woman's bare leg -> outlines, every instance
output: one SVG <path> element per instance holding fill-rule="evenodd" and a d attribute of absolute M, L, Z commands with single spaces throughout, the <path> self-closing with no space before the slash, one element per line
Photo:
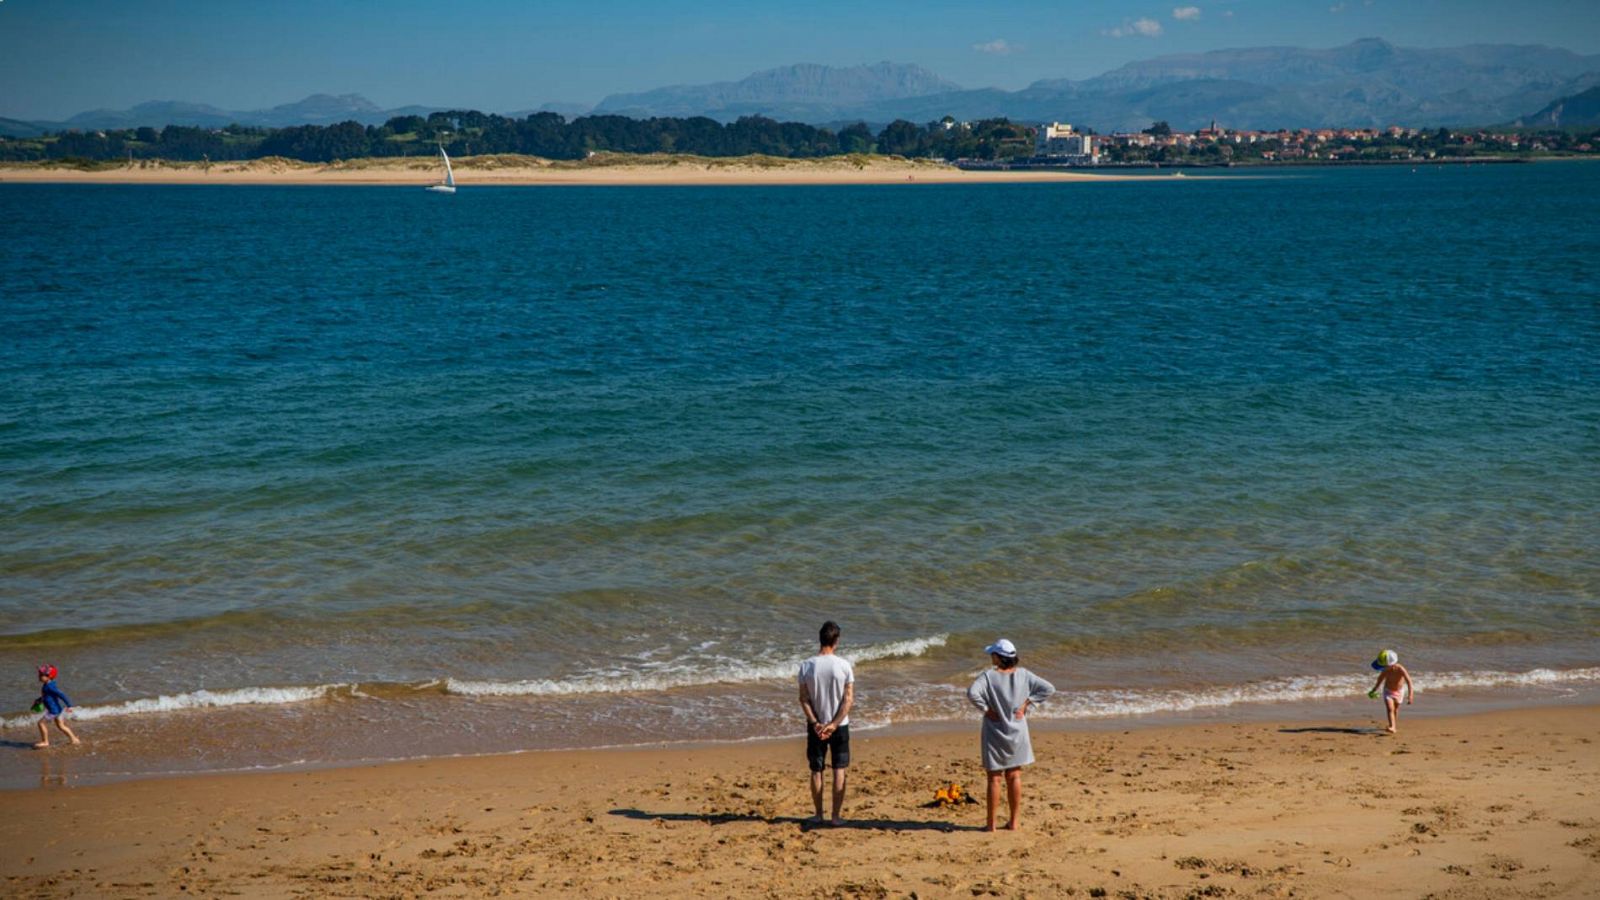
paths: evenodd
<path fill-rule="evenodd" d="M 997 771 L 987 772 L 987 824 L 985 830 L 991 832 L 995 832 L 1001 782 L 1004 773 Z"/>
<path fill-rule="evenodd" d="M 1022 798 L 1021 793 L 1021 773 L 1020 768 L 1013 768 L 1004 772 L 1010 812 L 1008 830 L 1018 830 L 1019 824 Z"/>

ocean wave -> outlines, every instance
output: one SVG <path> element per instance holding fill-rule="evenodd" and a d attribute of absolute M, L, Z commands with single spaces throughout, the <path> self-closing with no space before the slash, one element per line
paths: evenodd
<path fill-rule="evenodd" d="M 187 693 L 136 699 L 110 705 L 73 707 L 69 722 L 95 719 L 247 705 L 284 705 L 323 699 L 339 691 L 353 691 L 355 686 L 348 684 L 327 684 L 315 686 L 253 687 L 219 691 L 201 690 Z M 37 719 L 37 714 L 30 713 L 0 719 L 0 726 L 9 727 L 31 724 Z"/>
<path fill-rule="evenodd" d="M 1370 689 L 1373 679 L 1362 675 L 1350 676 L 1297 676 L 1248 684 L 1193 690 L 1102 690 L 1060 693 L 1039 709 L 1040 717 L 1074 719 L 1148 715 L 1230 707 L 1234 705 L 1360 698 Z M 1551 686 L 1600 682 L 1600 667 L 1564 670 L 1538 669 L 1522 672 L 1486 671 L 1448 672 L 1413 676 L 1413 684 L 1419 692 L 1432 690 Z"/>
<path fill-rule="evenodd" d="M 501 682 L 442 679 L 410 684 L 377 682 L 206 690 L 73 708 L 75 721 L 243 706 L 281 706 L 343 697 L 375 702 L 427 693 L 464 696 L 559 696 L 658 692 L 674 688 L 787 680 L 795 674 L 794 660 L 628 675 L 605 673 L 574 679 Z M 1365 675 L 1346 676 L 1296 676 L 1245 684 L 1195 689 L 1063 690 L 1037 709 L 1038 717 L 1053 719 L 1091 719 L 1146 716 L 1225 708 L 1240 705 L 1363 698 L 1372 683 Z M 1600 684 L 1600 666 L 1562 670 L 1542 668 L 1523 672 L 1489 671 L 1446 672 L 1412 677 L 1419 692 L 1503 688 L 1557 688 L 1567 685 Z M 946 698 L 921 696 L 878 710 L 877 716 L 863 709 L 862 729 L 912 721 L 936 721 L 963 717 L 966 708 L 960 687 L 943 682 L 921 686 Z M 946 635 L 865 646 L 852 655 L 855 662 L 920 655 L 945 643 Z M 32 726 L 38 715 L 25 713 L 0 719 L 0 728 Z"/>
<path fill-rule="evenodd" d="M 783 680 L 795 677 L 797 660 L 792 659 L 745 662 L 714 657 L 693 667 L 664 667 L 655 671 L 637 672 L 610 671 L 564 679 L 541 679 L 517 681 L 484 681 L 449 678 L 445 682 L 446 693 L 471 696 L 569 695 L 650 692 L 717 684 L 737 684 Z M 861 646 L 845 656 L 854 663 L 890 658 L 915 657 L 948 643 L 948 634 Z"/>

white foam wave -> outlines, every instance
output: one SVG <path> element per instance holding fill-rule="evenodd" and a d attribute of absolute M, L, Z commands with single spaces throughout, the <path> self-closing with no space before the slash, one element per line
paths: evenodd
<path fill-rule="evenodd" d="M 873 661 L 879 659 L 920 656 L 932 649 L 945 646 L 948 640 L 948 634 L 939 634 L 928 637 L 908 639 L 880 644 L 865 645 L 856 652 L 843 654 L 853 662 Z"/>
<path fill-rule="evenodd" d="M 1074 719 L 1148 715 L 1230 707 L 1235 705 L 1337 699 L 1359 699 L 1370 689 L 1373 678 L 1354 676 L 1299 676 L 1248 684 L 1187 691 L 1173 690 L 1086 691 L 1068 694 L 1059 693 L 1040 709 L 1041 717 Z M 1600 667 L 1565 670 L 1537 669 L 1524 672 L 1484 671 L 1449 672 L 1412 676 L 1417 691 L 1551 686 L 1600 682 Z"/>
<path fill-rule="evenodd" d="M 350 684 L 326 684 L 317 686 L 255 687 L 217 691 L 201 690 L 180 694 L 136 699 L 110 705 L 74 707 L 69 721 L 94 719 L 245 705 L 283 705 L 321 699 L 338 690 L 354 689 Z M 31 724 L 37 720 L 37 714 L 26 714 L 0 720 L 0 724 L 9 727 Z"/>
<path fill-rule="evenodd" d="M 738 684 L 792 679 L 795 675 L 798 660 L 792 659 L 746 662 L 712 656 L 697 660 L 689 666 L 670 665 L 639 671 L 608 671 L 562 679 L 541 679 L 517 681 L 484 681 L 449 678 L 445 682 L 446 693 L 473 696 L 569 695 L 655 692 L 680 688 L 720 684 Z M 915 657 L 946 644 L 949 635 L 940 635 L 863 646 L 844 655 L 854 663 L 888 658 Z"/>
<path fill-rule="evenodd" d="M 1036 712 L 1043 718 L 1082 719 L 1144 716 L 1223 708 L 1237 705 L 1363 698 L 1372 681 L 1363 675 L 1345 676 L 1297 676 L 1240 685 L 1195 689 L 1098 690 L 1060 691 Z M 506 682 L 479 682 L 445 679 L 411 687 L 425 688 L 443 683 L 445 693 L 474 696 L 571 695 L 661 691 L 679 687 L 785 680 L 794 677 L 795 660 L 756 664 L 705 665 L 698 669 L 626 675 L 607 673 L 573 679 Z M 352 697 L 367 697 L 356 685 L 343 683 L 308 686 L 258 687 L 167 695 L 99 706 L 74 707 L 74 718 L 84 720 L 250 705 L 275 706 L 321 700 L 340 693 Z M 1413 676 L 1418 691 L 1482 690 L 1497 688 L 1558 688 L 1565 685 L 1600 684 L 1600 667 L 1559 670 L 1541 668 L 1524 672 L 1462 671 Z M 963 718 L 967 710 L 959 686 L 932 683 L 925 688 L 948 699 L 921 697 L 880 712 L 882 721 L 862 721 L 862 728 L 898 722 Z M 852 655 L 856 661 L 920 655 L 947 642 L 945 634 L 932 637 L 865 646 Z M 32 726 L 38 715 L 28 713 L 0 719 L 3 728 Z"/>

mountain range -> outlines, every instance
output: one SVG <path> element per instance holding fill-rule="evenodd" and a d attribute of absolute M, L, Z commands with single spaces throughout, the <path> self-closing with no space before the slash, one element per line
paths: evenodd
<path fill-rule="evenodd" d="M 815 123 L 851 117 L 854 110 L 867 110 L 915 98 L 946 96 L 962 92 L 962 87 L 918 66 L 882 62 L 870 65 L 841 68 L 812 64 L 799 64 L 758 72 L 739 81 L 690 86 L 672 86 L 641 93 L 610 95 L 594 107 L 593 113 L 638 117 L 663 116 L 706 116 L 726 122 L 747 115 L 763 115 L 781 120 Z"/>
<path fill-rule="evenodd" d="M 1451 48 L 1405 48 L 1372 37 L 1334 48 L 1259 47 L 1162 56 L 1131 63 L 1087 80 L 1045 79 L 1016 91 L 963 88 L 918 66 L 886 62 L 845 68 L 803 64 L 765 70 L 737 81 L 675 86 L 609 96 L 593 107 L 554 103 L 538 108 L 570 116 L 593 112 L 635 117 L 704 115 L 725 122 L 750 114 L 823 125 L 859 121 L 880 125 L 899 118 L 922 123 L 950 115 L 962 121 L 1003 116 L 1022 121 L 1068 121 L 1102 131 L 1139 129 L 1161 119 L 1180 129 L 1197 129 L 1212 120 L 1231 127 L 1252 128 L 1407 125 L 1417 127 L 1484 125 L 1505 122 L 1580 124 L 1594 98 L 1584 92 L 1600 86 L 1600 56 L 1535 45 L 1475 45 Z M 176 124 L 200 126 L 322 124 L 351 120 L 376 125 L 395 115 L 426 114 L 437 108 L 412 106 L 384 110 L 359 95 L 317 95 L 266 110 L 230 111 L 201 104 L 174 102 L 145 103 L 128 110 L 93 110 L 58 123 L 0 121 L 0 132 L 21 136 L 27 130 L 119 128 Z"/>
<path fill-rule="evenodd" d="M 1600 84 L 1600 58 L 1542 46 L 1482 45 L 1436 49 L 1401 48 L 1374 37 L 1331 49 L 1262 47 L 1165 56 L 1134 62 L 1087 80 L 1046 79 L 1014 92 L 995 88 L 961 89 L 918 67 L 887 63 L 846 69 L 798 65 L 761 72 L 737 82 L 675 87 L 607 97 L 594 110 L 632 115 L 704 115 L 724 121 L 754 113 L 815 123 L 929 121 L 948 115 L 965 120 L 1003 116 L 1022 121 L 1072 121 L 1104 131 L 1142 128 L 1159 119 L 1186 130 L 1201 127 L 1212 120 L 1242 128 L 1411 125 L 1478 125 L 1509 121 L 1555 100 Z"/>
<path fill-rule="evenodd" d="M 1521 126 L 1540 127 L 1600 126 L 1600 87 L 1593 87 L 1579 94 L 1555 100 L 1536 113 L 1517 120 L 1514 124 Z"/>
<path fill-rule="evenodd" d="M 1364 39 L 1333 49 L 1257 48 L 1166 56 L 1132 63 L 1086 81 L 1041 80 L 1019 91 L 977 90 L 880 103 L 868 119 L 903 118 L 918 122 L 948 114 L 962 120 L 1001 114 L 1024 121 L 1069 120 L 1104 131 L 1141 128 L 1158 119 L 1185 130 L 1201 127 L 1213 119 L 1228 126 L 1258 129 L 1283 127 L 1480 125 L 1508 121 L 1559 98 L 1600 84 L 1600 57 L 1540 46 L 1485 45 L 1440 49 L 1400 48 L 1378 39 Z"/>
<path fill-rule="evenodd" d="M 80 113 L 60 122 L 24 122 L 42 130 L 82 130 L 174 125 L 220 128 L 232 124 L 269 127 L 315 124 L 324 125 L 353 120 L 366 124 L 381 124 L 396 115 L 426 115 L 441 108 L 416 106 L 383 109 L 359 94 L 332 95 L 316 93 L 300 101 L 258 110 L 227 110 L 206 104 L 177 101 L 154 101 L 139 104 L 127 110 L 98 109 Z"/>

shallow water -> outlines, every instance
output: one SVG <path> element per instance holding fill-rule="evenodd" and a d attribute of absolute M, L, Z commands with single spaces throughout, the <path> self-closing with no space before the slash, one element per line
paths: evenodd
<path fill-rule="evenodd" d="M 4 737 L 25 741 L 34 665 L 55 662 L 97 745 L 77 772 L 205 768 L 388 755 L 760 736 L 794 731 L 789 673 L 825 617 L 839 620 L 860 672 L 865 723 L 963 716 L 958 690 L 999 633 L 1067 693 L 1049 714 L 1100 718 L 1247 706 L 1363 694 L 1378 647 L 1395 646 L 1420 679 L 1466 697 L 1590 689 L 1600 666 L 1600 234 L 1593 226 L 1600 167 L 1557 165 L 1299 171 L 1283 178 L 968 186 L 472 189 L 448 199 L 401 188 L 0 186 L 0 214 L 14 224 L 0 256 L 0 672 L 15 672 Z M 0 783 L 28 779 L 35 764 L 0 753 Z M 357 735 L 329 736 L 333 721 L 360 723 Z"/>

